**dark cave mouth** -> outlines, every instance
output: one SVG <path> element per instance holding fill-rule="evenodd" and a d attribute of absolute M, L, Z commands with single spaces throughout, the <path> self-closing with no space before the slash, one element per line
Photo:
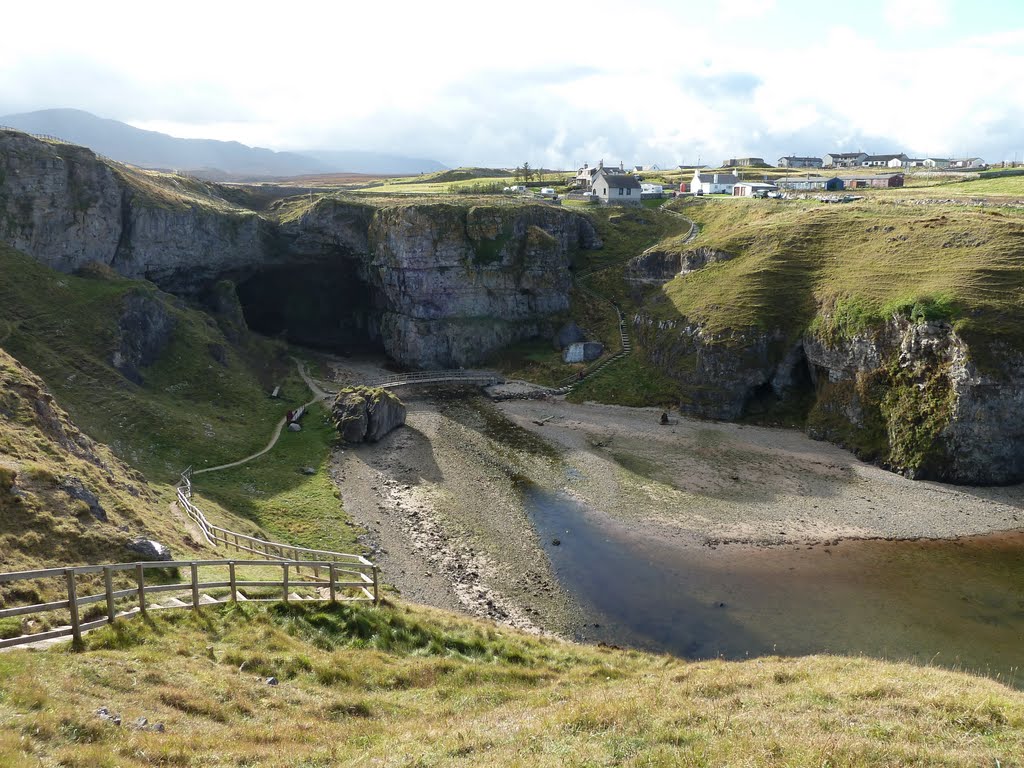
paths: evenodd
<path fill-rule="evenodd" d="M 380 310 L 375 306 L 374 291 L 359 274 L 354 264 L 343 262 L 337 265 L 316 265 L 273 267 L 237 280 L 237 293 L 247 325 L 252 330 L 263 335 L 282 338 L 294 344 L 348 354 L 358 352 L 383 352 L 379 329 Z"/>

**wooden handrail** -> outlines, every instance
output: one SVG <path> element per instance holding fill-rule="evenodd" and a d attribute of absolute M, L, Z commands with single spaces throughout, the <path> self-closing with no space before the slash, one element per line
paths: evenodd
<path fill-rule="evenodd" d="M 210 523 L 203 512 L 192 501 L 192 488 L 191 484 L 192 468 L 190 467 L 181 473 L 181 481 L 177 489 L 177 497 L 180 505 L 185 512 L 199 527 L 208 543 L 214 546 L 222 544 L 229 548 L 234 547 L 236 551 L 246 551 L 280 561 L 302 561 L 298 554 L 310 555 L 324 559 L 330 558 L 339 563 L 372 567 L 373 563 L 362 555 L 309 548 L 264 539 L 236 532 Z M 275 554 L 270 550 L 275 550 L 280 553 L 291 552 L 293 557 L 289 558 L 281 554 Z M 252 547 L 240 546 L 241 541 L 252 543 Z M 263 547 L 261 552 L 257 547 Z"/>
<path fill-rule="evenodd" d="M 0 584 L 49 578 L 63 578 L 67 599 L 0 609 L 0 618 L 30 615 L 67 610 L 71 623 L 59 628 L 0 640 L 0 649 L 70 636 L 79 643 L 83 632 L 111 623 L 117 618 L 134 616 L 158 608 L 188 608 L 199 610 L 204 603 L 219 604 L 249 599 L 239 591 L 244 587 L 277 588 L 283 590 L 279 600 L 289 601 L 294 589 L 316 589 L 316 596 L 307 596 L 300 599 L 328 602 L 349 601 L 379 602 L 379 569 L 368 561 L 340 568 L 335 560 L 298 560 L 294 559 L 238 560 L 214 560 L 158 561 L 108 564 L 34 570 L 0 574 Z M 146 583 L 146 570 L 162 569 L 187 569 L 188 578 L 181 583 L 169 584 Z M 281 578 L 277 580 L 262 578 L 244 580 L 236 577 L 239 568 L 281 567 Z M 78 577 L 104 573 L 103 592 L 80 596 Z M 115 590 L 110 575 L 116 571 L 135 571 L 136 587 Z M 79 608 L 106 602 L 106 615 L 101 619 L 82 621 Z M 179 593 L 189 598 L 188 602 L 177 600 L 163 607 L 147 601 L 146 597 L 162 593 Z M 211 567 L 228 568 L 229 579 L 202 580 L 199 570 Z M 307 576 L 301 580 L 289 578 L 289 569 L 294 568 L 297 575 L 302 568 L 328 571 L 329 577 Z M 220 600 L 201 591 L 209 589 L 230 589 L 228 599 Z M 135 605 L 119 613 L 115 611 L 115 601 L 134 598 Z M 346 590 L 350 594 L 343 596 L 338 590 Z"/>

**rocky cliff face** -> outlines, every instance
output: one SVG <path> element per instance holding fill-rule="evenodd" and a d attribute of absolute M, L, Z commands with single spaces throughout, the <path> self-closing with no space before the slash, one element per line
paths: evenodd
<path fill-rule="evenodd" d="M 734 259 L 734 254 L 712 248 L 702 246 L 681 251 L 663 250 L 656 247 L 649 249 L 635 258 L 631 259 L 627 267 L 627 279 L 640 282 L 662 283 L 680 274 L 685 274 L 702 268 L 712 263 Z"/>
<path fill-rule="evenodd" d="M 475 363 L 494 350 L 513 341 L 550 331 L 551 318 L 567 310 L 570 285 L 569 256 L 572 249 L 598 246 L 600 242 L 588 219 L 546 206 L 459 207 L 442 204 L 385 209 L 376 214 L 369 233 L 373 251 L 367 275 L 383 301 L 382 336 L 389 355 L 421 367 L 444 367 Z"/>
<path fill-rule="evenodd" d="M 866 460 L 873 460 L 910 477 L 980 485 L 1020 482 L 1024 477 L 1024 356 L 1004 349 L 997 367 L 979 365 L 978 356 L 991 360 L 991 352 L 971 347 L 947 322 L 917 322 L 894 315 L 885 325 L 847 337 L 827 337 L 810 332 L 793 342 L 780 333 L 750 331 L 717 337 L 685 319 L 663 320 L 637 314 L 634 325 L 641 354 L 680 383 L 681 411 L 705 418 L 736 420 L 751 411 L 753 404 L 767 397 L 777 400 L 811 396 L 806 429 L 811 436 L 844 445 Z"/>
<path fill-rule="evenodd" d="M 352 340 L 375 341 L 400 363 L 426 368 L 474 364 L 506 343 L 549 331 L 554 318 L 568 308 L 569 256 L 574 248 L 600 247 L 600 241 L 588 218 L 547 205 L 403 205 L 380 208 L 356 202 L 324 199 L 292 216 L 269 218 L 221 199 L 199 184 L 171 177 L 158 180 L 106 164 L 85 148 L 44 142 L 18 132 L 0 131 L 0 239 L 59 271 L 71 272 L 96 262 L 128 277 L 149 279 L 166 291 L 204 296 L 225 277 L 236 282 L 247 319 L 261 331 L 286 334 L 300 342 L 347 348 Z"/>

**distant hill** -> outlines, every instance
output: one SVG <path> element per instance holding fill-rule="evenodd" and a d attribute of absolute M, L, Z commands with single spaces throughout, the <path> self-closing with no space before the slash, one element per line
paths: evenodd
<path fill-rule="evenodd" d="M 142 167 L 202 172 L 205 178 L 267 178 L 343 172 L 387 174 L 412 174 L 445 169 L 437 161 L 371 152 L 337 151 L 281 152 L 218 140 L 177 138 L 159 132 L 140 129 L 116 120 L 101 118 L 84 111 L 73 109 L 50 109 L 33 112 L 0 116 L 0 124 L 32 133 L 47 134 L 90 148 L 113 159 Z"/>

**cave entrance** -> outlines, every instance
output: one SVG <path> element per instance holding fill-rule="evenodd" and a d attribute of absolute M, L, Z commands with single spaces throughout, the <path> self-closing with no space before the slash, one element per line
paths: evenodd
<path fill-rule="evenodd" d="M 237 291 L 247 325 L 253 330 L 264 335 L 282 337 L 291 343 L 330 350 L 344 354 L 359 352 L 383 352 L 378 323 L 379 312 L 374 306 L 372 289 L 358 273 L 355 263 L 343 261 L 335 265 L 309 265 L 268 268 L 238 281 Z"/>
<path fill-rule="evenodd" d="M 742 421 L 749 423 L 776 426 L 802 427 L 815 401 L 815 386 L 808 362 L 801 345 L 795 360 L 787 370 L 780 370 L 772 380 L 753 387 L 749 393 L 743 409 Z"/>

